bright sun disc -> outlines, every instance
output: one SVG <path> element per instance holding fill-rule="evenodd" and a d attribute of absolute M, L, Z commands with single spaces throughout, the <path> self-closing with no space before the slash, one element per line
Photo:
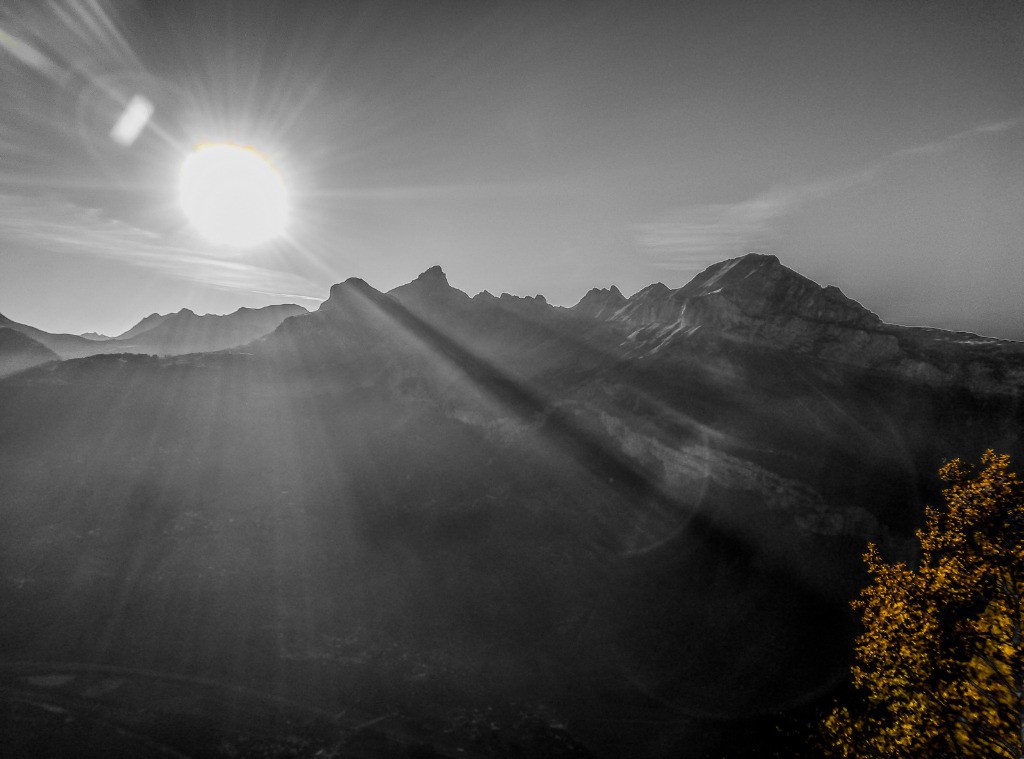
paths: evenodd
<path fill-rule="evenodd" d="M 179 188 L 179 202 L 190 223 L 211 243 L 238 248 L 251 247 L 284 233 L 288 215 L 288 198 L 283 178 L 267 160 L 251 148 L 225 143 L 199 145 L 185 160 L 181 169 Z"/>

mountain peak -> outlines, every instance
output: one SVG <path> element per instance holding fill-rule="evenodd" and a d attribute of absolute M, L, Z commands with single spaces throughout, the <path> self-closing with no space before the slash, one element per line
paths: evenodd
<path fill-rule="evenodd" d="M 662 282 L 658 282 L 647 286 L 636 293 L 627 300 L 634 301 L 660 297 L 672 291 Z"/>
<path fill-rule="evenodd" d="M 734 260 L 741 262 L 745 262 L 770 265 L 773 264 L 780 264 L 779 258 L 773 254 L 765 254 L 753 252 L 750 252 Z"/>
<path fill-rule="evenodd" d="M 360 294 L 379 293 L 363 279 L 356 277 L 350 277 L 342 282 L 334 285 L 330 288 L 329 297 L 321 304 L 321 308 L 334 301 L 348 297 L 354 294 Z"/>
<path fill-rule="evenodd" d="M 737 334 L 760 334 L 770 323 L 773 333 L 785 330 L 787 324 L 794 333 L 802 329 L 839 328 L 866 330 L 878 329 L 882 322 L 877 316 L 833 286 L 823 287 L 783 265 L 775 254 L 749 253 L 743 256 L 713 264 L 680 289 L 673 290 L 660 282 L 647 286 L 626 300 L 615 290 L 591 290 L 573 309 L 578 312 L 642 327 L 649 325 L 676 325 L 690 332 L 699 329 Z"/>
<path fill-rule="evenodd" d="M 672 295 L 674 291 L 661 282 L 657 282 L 642 289 L 621 303 L 619 307 L 614 311 L 615 319 L 639 326 L 654 323 L 671 323 L 678 318 L 679 305 L 673 302 Z"/>
<path fill-rule="evenodd" d="M 777 256 L 767 254 L 749 253 L 743 256 L 715 263 L 699 274 L 677 292 L 681 296 L 688 296 L 705 292 L 718 288 L 733 288 L 745 282 L 747 286 L 758 283 L 764 284 L 770 281 L 796 278 L 814 285 L 811 281 L 782 265 Z"/>
<path fill-rule="evenodd" d="M 384 294 L 374 288 L 361 278 L 351 277 L 334 285 L 330 289 L 328 298 L 321 303 L 315 313 L 326 315 L 331 318 L 353 318 L 366 313 L 367 309 L 374 310 L 379 310 L 380 305 L 386 298 Z"/>
<path fill-rule="evenodd" d="M 744 256 L 720 262 L 709 267 L 672 295 L 674 301 L 696 305 L 699 300 L 721 299 L 731 304 L 727 310 L 736 309 L 748 319 L 758 320 L 795 318 L 853 328 L 873 328 L 881 324 L 880 319 L 857 302 L 848 298 L 835 286 L 824 287 L 781 264 L 777 256 L 751 253 Z M 715 312 L 725 312 L 720 308 L 715 308 Z"/>
<path fill-rule="evenodd" d="M 439 265 L 434 265 L 419 275 L 414 281 L 419 282 L 442 282 L 446 285 L 448 285 L 447 277 L 445 273 Z"/>
<path fill-rule="evenodd" d="M 459 309 L 471 300 L 468 295 L 450 285 L 444 272 L 440 266 L 436 265 L 426 270 L 413 281 L 390 290 L 388 294 L 406 307 L 416 312 Z"/>
<path fill-rule="evenodd" d="M 571 310 L 594 318 L 607 318 L 627 303 L 626 299 L 614 284 L 609 289 L 597 288 L 591 289 Z"/>

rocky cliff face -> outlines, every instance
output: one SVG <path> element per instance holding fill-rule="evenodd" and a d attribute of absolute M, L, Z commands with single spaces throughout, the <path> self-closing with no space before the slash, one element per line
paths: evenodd
<path fill-rule="evenodd" d="M 620 302 L 592 291 L 572 310 L 593 318 L 630 326 L 629 354 L 636 358 L 679 351 L 706 350 L 716 351 L 739 346 L 807 355 L 852 369 L 871 371 L 934 387 L 963 388 L 971 392 L 1017 395 L 1024 384 L 1024 345 L 967 334 L 884 324 L 877 316 L 833 286 L 822 287 L 782 265 L 776 256 L 751 254 L 711 266 L 682 288 L 671 290 L 659 282 Z"/>
<path fill-rule="evenodd" d="M 682 288 L 673 291 L 660 282 L 649 286 L 628 299 L 600 295 L 600 291 L 592 291 L 573 309 L 594 317 L 624 322 L 636 328 L 674 326 L 691 333 L 699 329 L 764 341 L 797 344 L 799 340 L 784 338 L 788 332 L 843 329 L 870 330 L 882 325 L 880 319 L 832 286 L 822 287 L 782 265 L 776 256 L 749 254 L 743 257 L 722 262 L 711 266 Z M 593 308 L 598 301 L 602 308 Z"/>
<path fill-rule="evenodd" d="M 790 317 L 825 325 L 859 329 L 870 329 L 882 324 L 879 318 L 832 286 L 822 287 L 782 265 L 775 255 L 751 254 L 711 266 L 673 294 L 673 299 L 681 303 L 698 302 L 703 299 L 727 300 L 748 320 L 766 320 Z M 724 320 L 720 326 L 726 328 L 734 325 L 733 320 Z"/>

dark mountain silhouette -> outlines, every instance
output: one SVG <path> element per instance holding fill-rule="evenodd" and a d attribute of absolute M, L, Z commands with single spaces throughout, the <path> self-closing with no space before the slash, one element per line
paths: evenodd
<path fill-rule="evenodd" d="M 172 317 L 175 314 L 161 314 L 154 312 L 141 320 L 126 331 L 111 339 L 127 340 L 132 338 L 157 326 L 162 322 Z M 193 313 L 187 309 L 182 309 L 180 313 L 186 312 Z"/>
<path fill-rule="evenodd" d="M 613 317 L 628 302 L 615 285 L 608 289 L 601 289 L 595 288 L 591 290 L 572 309 L 587 316 L 605 319 Z"/>
<path fill-rule="evenodd" d="M 46 362 L 59 360 L 59 356 L 39 342 L 16 330 L 6 327 L 0 327 L 0 378 Z"/>
<path fill-rule="evenodd" d="M 789 729 L 829 699 L 844 675 L 855 620 L 847 604 L 864 580 L 859 557 L 869 539 L 908 559 L 925 503 L 938 499 L 937 466 L 952 455 L 972 457 L 988 446 L 1020 454 L 1024 358 L 1020 343 L 887 325 L 834 288 L 821 288 L 767 256 L 748 256 L 712 266 L 681 289 L 656 284 L 627 299 L 615 289 L 591 291 L 574 309 L 552 307 L 541 298 L 464 294 L 437 267 L 385 294 L 356 277 L 334 286 L 319 310 L 294 316 L 241 350 L 172 357 L 102 355 L 40 366 L 0 381 L 0 577 L 4 582 L 0 645 L 15 660 L 83 662 L 233 683 L 317 705 L 328 713 L 392 715 L 379 727 L 394 751 L 468 755 L 731 756 L 794 754 Z"/>
<path fill-rule="evenodd" d="M 423 273 L 413 281 L 391 290 L 388 294 L 404 306 L 417 310 L 427 309 L 454 315 L 464 312 L 469 305 L 470 298 L 467 294 L 450 286 L 446 276 L 440 266 L 434 266 Z"/>
<path fill-rule="evenodd" d="M 257 309 L 241 308 L 228 315 L 197 315 L 189 309 L 166 315 L 152 314 L 118 337 L 111 338 L 91 333 L 82 336 L 50 333 L 0 317 L 0 325 L 21 332 L 66 359 L 102 354 L 131 353 L 169 356 L 239 347 L 271 332 L 286 318 L 307 312 L 298 305 L 275 305 Z"/>
<path fill-rule="evenodd" d="M 296 305 L 277 305 L 257 309 L 241 308 L 228 315 L 197 315 L 189 309 L 166 315 L 151 315 L 123 335 L 117 337 L 115 342 L 123 345 L 125 352 L 150 353 L 157 355 L 179 355 L 188 353 L 207 352 L 242 346 L 272 331 L 286 318 L 306 313 L 305 309 Z"/>
<path fill-rule="evenodd" d="M 24 335 L 55 353 L 61 358 L 77 358 L 102 352 L 104 343 L 77 335 L 49 333 L 33 327 L 16 322 L 0 314 L 0 328 L 6 328 L 11 329 Z"/>

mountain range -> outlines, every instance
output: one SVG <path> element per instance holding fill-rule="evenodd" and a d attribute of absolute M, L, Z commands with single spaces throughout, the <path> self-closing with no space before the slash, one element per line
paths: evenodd
<path fill-rule="evenodd" d="M 713 265 L 678 290 L 656 283 L 627 298 L 616 288 L 590 290 L 572 309 L 552 306 L 541 297 L 470 295 L 451 287 L 439 266 L 385 294 L 356 277 L 335 285 L 316 312 L 284 306 L 217 317 L 155 315 L 112 340 L 50 335 L 4 320 L 0 354 L 12 358 L 0 388 L 0 603 L 0 647 L 10 660 L 76 663 L 215 680 L 317 705 L 323 712 L 386 715 L 374 728 L 397 754 L 492 756 L 796 756 L 800 726 L 843 691 L 856 621 L 848 604 L 865 580 L 860 557 L 870 540 L 894 558 L 913 559 L 913 531 L 940 494 L 939 465 L 954 455 L 973 459 L 988 447 L 1021 455 L 1024 345 L 963 333 L 889 325 L 834 287 L 821 287 L 768 256 L 754 254 Z M 168 726 L 201 723 L 203 708 L 179 702 L 151 707 L 130 726 L 138 733 L 166 738 Z M 215 739 L 233 740 L 227 717 Z"/>
<path fill-rule="evenodd" d="M 15 322 L 0 314 L 0 327 L 18 332 L 62 359 L 80 358 L 100 354 L 125 353 L 162 355 L 167 356 L 201 352 L 208 352 L 241 346 L 272 331 L 286 318 L 306 312 L 300 305 L 277 305 L 256 309 L 242 308 L 228 315 L 197 315 L 187 308 L 171 314 L 152 314 L 121 335 L 110 337 L 93 333 L 78 335 L 48 333 L 30 326 Z M 0 345 L 0 358 L 8 352 Z M 11 372 L 0 369 L 0 377 Z"/>

